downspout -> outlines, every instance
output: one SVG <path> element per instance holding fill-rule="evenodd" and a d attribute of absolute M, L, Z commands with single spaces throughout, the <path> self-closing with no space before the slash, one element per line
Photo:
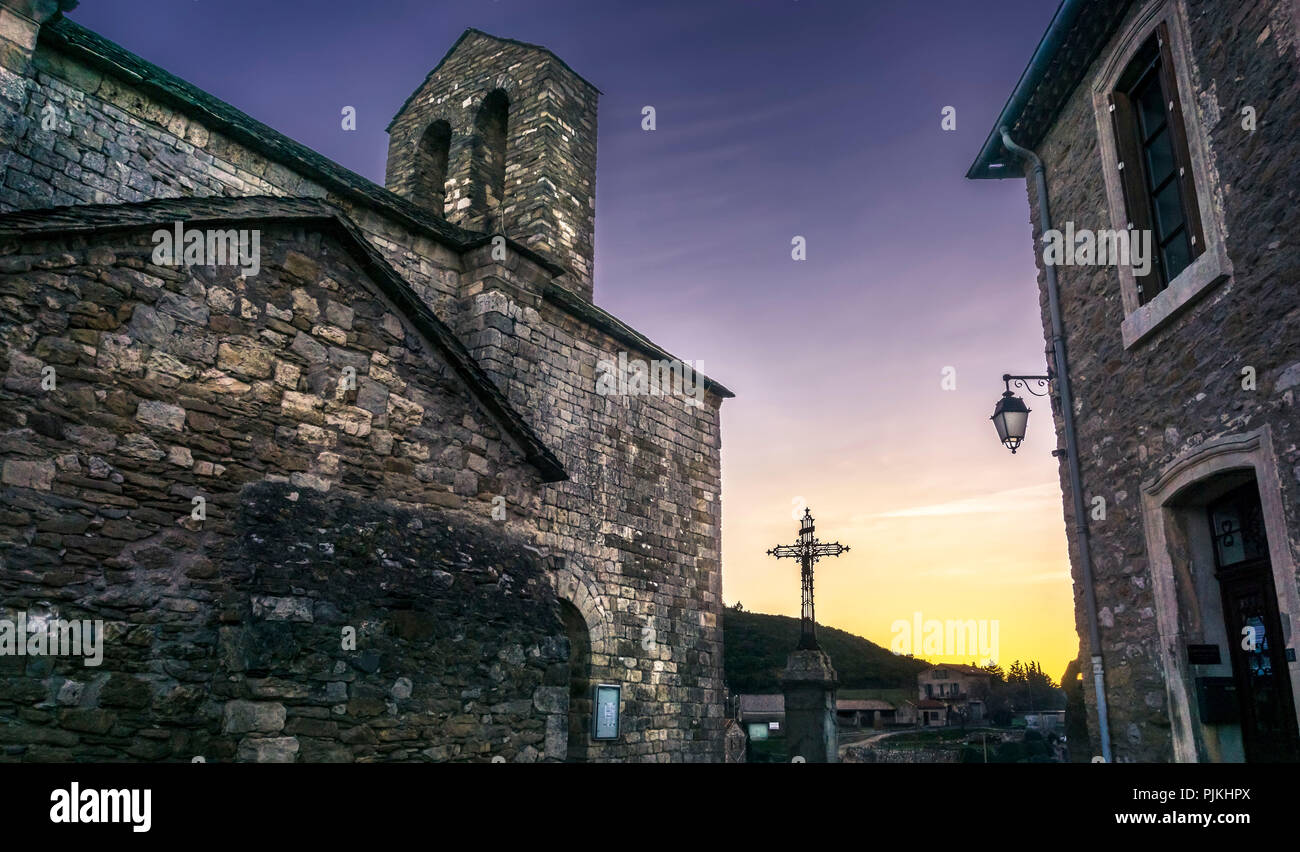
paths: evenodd
<path fill-rule="evenodd" d="M 1058 280 L 1055 265 L 1045 263 L 1045 275 L 1052 332 L 1050 347 L 1054 356 L 1053 368 L 1063 417 L 1066 447 L 1065 452 L 1074 508 L 1076 539 L 1078 543 L 1098 718 L 1099 736 L 1103 759 L 1108 763 L 1112 762 L 1103 662 L 1099 632 L 1090 547 L 1090 537 L 1081 480 L 1078 446 L 1059 298 Z M 1044 164 L 1032 150 L 1019 146 L 1012 140 L 1006 127 L 1001 125 L 998 129 L 1003 144 L 1008 150 L 1032 166 L 1040 217 L 1040 233 L 1045 234 L 1052 226 Z"/>

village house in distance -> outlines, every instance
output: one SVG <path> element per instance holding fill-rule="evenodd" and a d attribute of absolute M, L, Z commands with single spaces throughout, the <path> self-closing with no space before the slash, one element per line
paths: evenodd
<path fill-rule="evenodd" d="M 391 121 L 386 186 L 375 185 L 64 17 L 69 0 L 0 0 L 0 208 L 0 617 L 103 621 L 102 665 L 66 657 L 0 656 L 0 760 L 35 761 L 720 761 L 723 757 L 719 407 L 731 391 L 704 376 L 700 393 L 597 393 L 599 363 L 681 363 L 592 302 L 598 89 L 545 48 L 466 30 Z"/>
<path fill-rule="evenodd" d="M 1065 417 L 1073 415 L 1081 487 L 1073 491 L 1064 458 L 1061 467 L 1092 752 L 1119 761 L 1295 761 L 1298 757 L 1300 597 L 1296 569 L 1300 535 L 1300 188 L 1300 4 L 1288 0 L 1065 0 L 967 176 L 973 179 L 1024 177 L 1027 182 L 1046 338 L 1069 368 L 1053 377 L 1054 442 L 1043 419 L 1030 424 L 1025 450 L 1069 449 Z M 1052 230 L 1150 236 L 1151 264 L 1075 256 L 1065 264 L 1046 266 L 1041 248 Z M 1061 406 L 1061 391 L 1073 392 L 1073 406 Z"/>
<path fill-rule="evenodd" d="M 986 714 L 985 701 L 993 675 L 975 666 L 945 663 L 934 666 L 917 674 L 918 699 L 923 723 L 934 722 L 943 724 L 951 713 L 966 721 L 982 721 Z M 936 702 L 939 707 L 925 706 Z"/>

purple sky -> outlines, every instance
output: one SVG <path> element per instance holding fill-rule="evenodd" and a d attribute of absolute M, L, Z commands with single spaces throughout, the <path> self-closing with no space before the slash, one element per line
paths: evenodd
<path fill-rule="evenodd" d="M 797 578 L 762 555 L 763 548 L 795 538 L 790 506 L 800 496 L 813 506 L 823 539 L 853 539 L 856 560 L 818 574 L 819 619 L 889 643 L 889 623 L 918 609 L 939 618 L 1002 618 L 1002 644 L 1040 658 L 1056 677 L 1076 645 L 1048 405 L 1031 400 L 1030 438 L 1015 458 L 998 446 L 988 419 L 1004 372 L 1042 372 L 1045 366 L 1024 182 L 968 182 L 963 177 L 1057 7 L 1053 0 L 889 0 L 747 0 L 646 3 L 566 0 L 283 2 L 237 0 L 85 0 L 70 17 L 372 180 L 383 183 L 387 121 L 466 27 L 545 45 L 601 89 L 595 301 L 683 359 L 702 359 L 704 371 L 739 394 L 723 406 L 725 597 L 764 611 L 798 612 Z M 969 582 L 1000 589 L 974 612 L 930 595 L 924 572 L 949 559 L 983 566 Z M 881 522 L 890 513 L 956 505 L 920 515 L 950 518 L 947 526 L 919 529 Z M 1014 536 L 1030 539 L 1007 577 L 991 579 Z M 808 260 L 791 261 L 791 237 L 806 236 Z M 343 105 L 357 107 L 357 131 L 339 128 Z M 943 540 L 947 549 L 916 550 L 901 538 Z M 940 130 L 941 109 L 956 106 L 957 131 Z M 944 366 L 957 368 L 957 391 L 939 390 Z M 641 130 L 641 108 L 657 110 L 657 131 Z M 1047 608 L 1051 627 L 1015 627 Z M 1015 489 L 1042 487 L 1020 512 Z M 1006 512 L 1019 516 L 1004 529 L 988 522 Z"/>

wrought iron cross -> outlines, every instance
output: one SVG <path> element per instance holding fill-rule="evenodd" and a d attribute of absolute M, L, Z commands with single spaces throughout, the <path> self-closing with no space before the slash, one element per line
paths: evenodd
<path fill-rule="evenodd" d="M 801 632 L 798 650 L 820 650 L 816 639 L 813 592 L 813 565 L 822 556 L 837 556 L 851 548 L 835 543 L 820 543 L 814 536 L 814 519 L 807 507 L 801 522 L 799 543 L 792 545 L 781 545 L 767 551 L 767 554 L 780 558 L 799 558 L 801 562 L 802 605 L 801 610 Z"/>

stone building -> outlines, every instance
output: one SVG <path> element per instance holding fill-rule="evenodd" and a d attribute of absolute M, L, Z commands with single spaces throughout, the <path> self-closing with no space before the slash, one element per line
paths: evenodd
<path fill-rule="evenodd" d="M 988 695 L 992 678 L 990 673 L 972 665 L 952 664 L 940 664 L 917 673 L 917 696 L 919 700 L 932 699 L 942 701 L 948 711 L 955 711 L 955 716 L 971 721 L 978 721 L 985 718 L 985 700 Z"/>
<path fill-rule="evenodd" d="M 375 761 L 557 760 L 716 761 L 723 759 L 719 404 L 730 394 L 592 303 L 597 90 L 546 49 L 468 30 L 404 105 L 392 124 L 386 188 L 373 184 L 65 18 L 69 0 L 0 0 L 0 188 L 0 760 Z M 102 659 L 5 651 L 5 624 L 101 623 Z M 609 363 L 672 365 L 678 380 L 672 387 L 599 389 Z M 601 721 L 618 725 L 593 737 L 593 688 L 617 687 Z"/>
<path fill-rule="evenodd" d="M 1056 273 L 1086 517 L 1078 518 L 1064 459 L 1061 467 L 1082 657 L 1101 656 L 1113 757 L 1120 761 L 1224 761 L 1296 759 L 1300 679 L 1300 592 L 1296 571 L 1300 534 L 1300 288 L 1300 4 L 1289 0 L 1065 0 L 971 170 L 969 178 L 1027 177 L 1046 339 L 1054 343 L 1047 259 Z M 1084 230 L 1107 242 L 1151 240 L 1150 252 L 1116 260 L 1089 253 Z M 1031 168 L 1004 145 L 1003 126 L 1014 144 L 1034 151 L 1044 164 L 1048 203 L 1042 210 Z M 1099 648 L 1091 646 L 1081 545 L 1090 544 Z M 1093 754 L 1100 754 L 1096 688 L 1083 663 Z M 1042 252 L 1052 229 L 1076 235 L 1065 263 Z M 1065 448 L 1063 411 L 1053 395 L 1057 447 Z M 1045 421 L 1030 426 L 1029 445 L 1044 450 Z"/>

